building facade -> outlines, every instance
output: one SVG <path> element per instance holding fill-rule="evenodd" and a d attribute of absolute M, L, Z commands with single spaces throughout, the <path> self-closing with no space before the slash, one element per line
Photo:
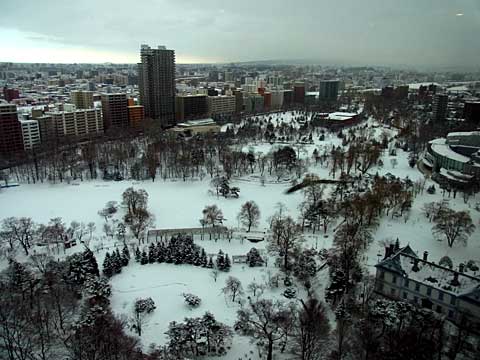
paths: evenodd
<path fill-rule="evenodd" d="M 463 116 L 466 121 L 472 123 L 479 125 L 480 125 L 480 101 L 468 101 L 470 102 L 465 102 L 464 107 Z"/>
<path fill-rule="evenodd" d="M 23 151 L 24 149 L 22 131 L 21 125 L 18 120 L 18 116 L 17 112 L 16 105 L 4 104 L 0 104 L 0 155 L 8 155 Z"/>
<path fill-rule="evenodd" d="M 142 45 L 141 50 L 141 63 L 138 64 L 139 80 L 140 103 L 144 106 L 146 118 L 147 117 L 161 122 L 162 126 L 167 127 L 175 124 L 175 55 L 174 50 L 168 50 L 163 46 L 159 46 L 158 49 L 153 49 L 146 45 Z"/>
<path fill-rule="evenodd" d="M 93 108 L 94 104 L 93 97 L 93 92 L 89 91 L 73 91 L 70 93 L 71 101 L 74 104 L 77 109 L 88 109 Z"/>
<path fill-rule="evenodd" d="M 21 123 L 23 141 L 25 150 L 31 150 L 40 145 L 41 141 L 40 135 L 39 124 L 37 120 L 20 120 L 20 125 Z"/>
<path fill-rule="evenodd" d="M 444 94 L 436 94 L 434 97 L 432 107 L 432 112 L 433 120 L 436 121 L 444 121 L 446 118 L 448 110 L 448 95 Z"/>
<path fill-rule="evenodd" d="M 128 104 L 126 94 L 122 93 L 113 93 L 109 94 L 102 94 L 101 97 L 102 108 L 103 118 L 103 122 L 105 130 L 112 128 L 125 128 L 129 126 L 128 114 L 128 110 L 127 106 Z"/>
<path fill-rule="evenodd" d="M 176 121 L 183 121 L 186 119 L 192 119 L 205 117 L 208 112 L 207 99 L 207 94 L 198 94 L 192 95 L 188 94 L 186 95 L 178 95 L 176 98 Z"/>
<path fill-rule="evenodd" d="M 339 80 L 321 80 L 319 84 L 319 99 L 320 101 L 324 100 L 333 101 L 337 100 L 340 84 Z"/>
<path fill-rule="evenodd" d="M 141 105 L 131 105 L 133 106 L 128 106 L 128 115 L 129 123 L 130 127 L 134 128 L 138 128 L 142 126 L 144 122 L 145 117 L 144 114 L 144 107 Z"/>
<path fill-rule="evenodd" d="M 218 115 L 233 114 L 236 109 L 236 97 L 228 95 L 221 95 L 217 96 L 208 96 L 207 100 L 208 112 L 210 116 Z"/>
<path fill-rule="evenodd" d="M 40 129 L 40 134 L 44 133 L 47 139 L 50 138 L 53 130 L 55 137 L 83 137 L 103 134 L 104 130 L 104 124 L 101 109 L 86 109 L 84 110 L 78 110 L 71 112 L 47 112 L 45 117 L 39 119 Z"/>
<path fill-rule="evenodd" d="M 376 265 L 375 293 L 391 299 L 409 302 L 419 307 L 426 308 L 444 316 L 449 320 L 458 324 L 467 318 L 476 332 L 480 331 L 480 279 L 473 272 L 461 263 L 457 269 L 451 269 L 434 263 L 428 260 L 428 252 L 424 252 L 422 259 L 408 246 L 400 248 L 398 242 L 386 248 L 384 259 Z"/>

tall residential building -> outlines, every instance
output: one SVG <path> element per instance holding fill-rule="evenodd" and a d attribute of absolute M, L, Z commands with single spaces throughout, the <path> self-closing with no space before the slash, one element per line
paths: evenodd
<path fill-rule="evenodd" d="M 168 50 L 163 46 L 159 46 L 158 49 L 153 49 L 146 45 L 141 45 L 141 63 L 138 64 L 139 82 L 140 102 L 145 108 L 145 117 L 160 121 L 162 126 L 167 127 L 175 124 L 175 55 L 174 50 Z"/>
<path fill-rule="evenodd" d="M 91 91 L 73 91 L 70 93 L 71 101 L 74 105 L 75 105 L 77 109 L 88 109 L 93 108 L 94 103 L 93 100 L 93 92 Z"/>
<path fill-rule="evenodd" d="M 208 96 L 207 100 L 208 110 L 208 114 L 212 116 L 215 115 L 220 115 L 231 114 L 235 113 L 236 107 L 236 97 L 232 95 L 220 95 L 218 96 Z"/>
<path fill-rule="evenodd" d="M 129 123 L 128 116 L 128 101 L 125 93 L 109 93 L 107 94 L 102 94 L 101 97 L 102 109 L 103 117 L 104 129 L 107 130 L 112 127 L 117 128 L 123 128 L 128 127 Z"/>
<path fill-rule="evenodd" d="M 339 89 L 340 84 L 339 80 L 321 80 L 319 86 L 319 100 L 337 100 Z"/>
<path fill-rule="evenodd" d="M 63 137 L 67 136 L 78 137 L 84 137 L 88 135 L 98 135 L 103 134 L 104 128 L 104 124 L 102 116 L 102 111 L 99 109 L 85 109 L 68 112 L 63 111 L 55 112 L 49 112 L 43 117 L 38 119 L 40 127 L 40 131 L 41 135 L 46 134 L 47 139 L 51 134 L 53 130 L 56 137 Z"/>
<path fill-rule="evenodd" d="M 433 119 L 437 121 L 443 121 L 446 119 L 448 108 L 448 95 L 446 94 L 436 94 L 433 101 L 432 112 L 433 110 Z"/>
<path fill-rule="evenodd" d="M 41 141 L 40 136 L 39 124 L 37 120 L 20 120 L 22 130 L 23 142 L 25 150 L 31 150 L 40 144 Z"/>
<path fill-rule="evenodd" d="M 8 155 L 14 153 L 23 151 L 24 147 L 23 142 L 22 130 L 20 122 L 18 120 L 18 116 L 17 112 L 16 105 L 4 104 L 0 104 L 0 154 L 4 155 Z"/>
<path fill-rule="evenodd" d="M 207 113 L 207 95 L 203 94 L 198 94 L 194 95 L 178 95 L 176 98 L 176 117 L 177 121 L 183 121 L 186 119 L 192 119 L 205 117 Z"/>

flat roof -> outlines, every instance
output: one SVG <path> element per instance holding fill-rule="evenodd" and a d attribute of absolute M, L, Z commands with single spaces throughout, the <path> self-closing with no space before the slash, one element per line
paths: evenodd
<path fill-rule="evenodd" d="M 468 157 L 460 154 L 452 150 L 448 144 L 446 143 L 446 139 L 444 138 L 438 138 L 440 139 L 435 139 L 429 142 L 433 151 L 438 154 L 440 155 L 448 158 L 462 163 L 466 163 L 472 160 Z"/>

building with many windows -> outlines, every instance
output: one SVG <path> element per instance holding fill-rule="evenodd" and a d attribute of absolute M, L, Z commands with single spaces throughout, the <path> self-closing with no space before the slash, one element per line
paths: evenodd
<path fill-rule="evenodd" d="M 176 121 L 183 121 L 186 119 L 197 119 L 205 116 L 208 112 L 207 105 L 207 94 L 181 94 L 176 97 Z"/>
<path fill-rule="evenodd" d="M 338 94 L 339 93 L 340 81 L 338 80 L 321 80 L 319 84 L 319 100 L 321 101 L 325 100 L 329 101 L 333 101 L 337 100 Z"/>
<path fill-rule="evenodd" d="M 218 96 L 208 96 L 207 100 L 208 114 L 211 116 L 220 115 L 231 114 L 235 113 L 236 109 L 236 97 L 229 95 L 220 95 Z"/>
<path fill-rule="evenodd" d="M 0 155 L 7 155 L 23 151 L 24 149 L 22 130 L 20 122 L 18 121 L 18 117 L 16 105 L 6 104 L 0 104 Z"/>
<path fill-rule="evenodd" d="M 432 110 L 432 116 L 434 121 L 443 121 L 446 119 L 448 111 L 448 95 L 446 94 L 436 94 L 434 97 L 433 101 Z"/>
<path fill-rule="evenodd" d="M 78 109 L 88 109 L 93 108 L 94 104 L 93 96 L 93 92 L 91 91 L 86 91 L 76 90 L 78 91 L 73 91 L 70 93 L 71 101 L 75 106 Z"/>
<path fill-rule="evenodd" d="M 41 143 L 39 124 L 37 120 L 20 120 L 22 131 L 23 141 L 25 150 L 32 150 Z"/>
<path fill-rule="evenodd" d="M 400 249 L 398 239 L 397 243 L 386 248 L 384 259 L 376 265 L 375 293 L 393 299 L 409 302 L 419 307 L 430 309 L 444 316 L 456 324 L 468 319 L 476 329 L 480 331 L 480 280 L 475 271 L 461 263 L 457 269 L 443 267 L 428 260 L 428 252 L 424 252 L 422 259 L 408 245 Z"/>
<path fill-rule="evenodd" d="M 104 125 L 102 115 L 102 111 L 99 109 L 86 109 L 84 110 L 78 110 L 70 112 L 61 111 L 55 112 L 47 112 L 44 117 L 38 119 L 40 127 L 40 133 L 45 135 L 46 138 L 50 140 L 52 132 L 56 138 L 69 136 L 74 137 L 83 137 L 103 134 L 104 130 Z"/>
<path fill-rule="evenodd" d="M 107 130 L 112 127 L 117 128 L 125 128 L 129 126 L 128 111 L 128 104 L 126 94 L 122 93 L 106 93 L 101 95 L 102 110 L 103 118 L 103 122 L 105 130 Z"/>
<path fill-rule="evenodd" d="M 175 55 L 174 50 L 168 50 L 163 46 L 159 46 L 158 49 L 153 49 L 146 45 L 141 45 L 141 63 L 138 64 L 139 82 L 140 102 L 144 107 L 145 113 L 145 117 L 160 121 L 162 126 L 167 127 L 175 124 L 175 96 L 176 92 L 175 85 Z"/>

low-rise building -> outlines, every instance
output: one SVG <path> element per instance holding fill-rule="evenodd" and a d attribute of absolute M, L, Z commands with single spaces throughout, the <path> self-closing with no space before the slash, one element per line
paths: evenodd
<path fill-rule="evenodd" d="M 401 249 L 397 240 L 397 244 L 386 247 L 385 258 L 376 265 L 376 271 L 375 292 L 387 298 L 409 302 L 419 307 L 430 309 L 445 316 L 448 320 L 458 324 L 466 318 L 478 332 L 480 328 L 480 279 L 476 273 L 462 264 L 456 269 L 451 269 L 429 261 L 427 251 L 421 259 L 408 245 Z"/>
<path fill-rule="evenodd" d="M 423 165 L 434 173 L 431 178 L 439 182 L 444 181 L 451 185 L 458 187 L 467 186 L 473 182 L 480 180 L 480 131 L 474 131 L 470 132 L 455 132 L 447 134 L 447 138 L 441 138 L 435 139 L 429 142 L 427 150 L 422 159 Z"/>
<path fill-rule="evenodd" d="M 192 136 L 197 134 L 206 133 L 216 133 L 220 132 L 220 127 L 211 117 L 206 119 L 192 120 L 182 123 L 177 124 L 175 127 L 170 129 L 169 131 L 186 136 Z"/>

